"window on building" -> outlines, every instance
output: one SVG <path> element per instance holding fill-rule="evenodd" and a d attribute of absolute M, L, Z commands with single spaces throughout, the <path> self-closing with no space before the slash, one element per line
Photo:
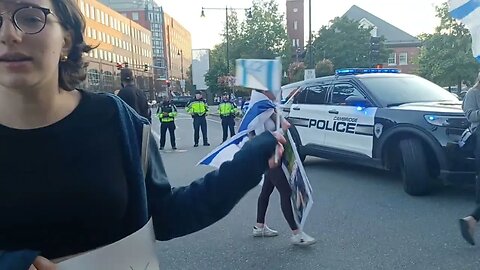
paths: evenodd
<path fill-rule="evenodd" d="M 101 18 L 100 11 L 101 10 L 95 9 L 96 12 L 95 13 L 97 22 L 101 22 Z"/>
<path fill-rule="evenodd" d="M 92 29 L 89 27 L 87 27 L 87 35 L 90 39 L 92 36 Z"/>
<path fill-rule="evenodd" d="M 389 55 L 388 62 L 387 62 L 389 66 L 393 66 L 396 65 L 397 61 L 396 63 L 396 53 L 392 53 Z"/>
<path fill-rule="evenodd" d="M 132 20 L 137 21 L 139 20 L 139 13 L 137 12 L 132 12 Z"/>
<path fill-rule="evenodd" d="M 90 18 L 90 7 L 88 3 L 86 3 L 85 6 L 85 13 L 86 17 Z"/>
<path fill-rule="evenodd" d="M 96 29 L 92 29 L 92 37 L 93 39 L 97 39 Z"/>
<path fill-rule="evenodd" d="M 406 52 L 402 52 L 404 53 L 400 53 L 399 56 L 399 65 L 408 65 L 408 53 Z"/>
<path fill-rule="evenodd" d="M 82 0 L 80 2 L 80 6 L 79 4 L 82 14 L 86 15 L 85 14 L 84 1 Z"/>
<path fill-rule="evenodd" d="M 90 8 L 90 18 L 94 20 L 95 18 L 95 10 L 94 6 L 91 5 Z"/>
<path fill-rule="evenodd" d="M 298 8 L 293 8 L 293 12 L 296 13 L 298 12 Z"/>
<path fill-rule="evenodd" d="M 294 21 L 293 24 L 293 26 L 294 30 L 298 30 L 298 21 Z"/>
<path fill-rule="evenodd" d="M 105 25 L 105 15 L 103 11 L 100 11 L 100 13 L 101 23 Z"/>

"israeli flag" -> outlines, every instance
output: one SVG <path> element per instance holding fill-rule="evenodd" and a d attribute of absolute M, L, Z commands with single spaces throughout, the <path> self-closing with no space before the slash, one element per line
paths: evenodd
<path fill-rule="evenodd" d="M 473 55 L 480 63 L 480 0 L 448 0 L 450 15 L 454 18 L 462 22 L 469 30 L 471 34 L 472 38 L 472 47 Z"/>
<path fill-rule="evenodd" d="M 261 134 L 265 129 L 264 125 L 273 113 L 275 108 L 275 104 L 265 95 L 257 91 L 252 91 L 249 105 L 247 110 L 241 122 L 239 127 L 238 132 L 241 132 L 245 130 L 255 131 L 256 134 Z"/>
<path fill-rule="evenodd" d="M 236 62 L 236 85 L 248 88 L 261 90 L 266 91 L 279 92 L 281 87 L 282 65 L 279 59 L 272 60 L 260 59 L 237 59 Z"/>
<path fill-rule="evenodd" d="M 234 156 L 243 146 L 249 139 L 248 134 L 253 130 L 257 135 L 265 131 L 265 124 L 274 112 L 275 105 L 263 94 L 256 91 L 252 91 L 252 94 L 249 107 L 243 119 L 242 120 L 237 134 L 225 142 L 215 149 L 205 157 L 197 164 L 207 165 L 219 168 L 222 163 L 232 160 Z"/>

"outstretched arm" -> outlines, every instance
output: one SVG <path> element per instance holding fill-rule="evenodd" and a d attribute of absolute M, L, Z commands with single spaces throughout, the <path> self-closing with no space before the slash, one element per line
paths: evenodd
<path fill-rule="evenodd" d="M 250 141 L 235 155 L 233 160 L 225 163 L 217 170 L 212 172 L 184 187 L 172 188 L 169 183 L 154 139 L 150 143 L 150 159 L 146 182 L 150 212 L 153 217 L 156 236 L 158 240 L 167 240 L 189 234 L 202 229 L 214 223 L 227 215 L 236 204 L 247 192 L 258 184 L 264 171 L 269 167 L 269 159 L 274 153 L 278 141 L 271 133 L 267 132 Z"/>

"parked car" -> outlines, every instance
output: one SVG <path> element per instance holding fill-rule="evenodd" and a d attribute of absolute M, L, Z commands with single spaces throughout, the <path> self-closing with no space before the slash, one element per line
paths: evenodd
<path fill-rule="evenodd" d="M 175 106 L 180 107 L 186 107 L 188 104 L 192 99 L 192 97 L 190 96 L 176 96 L 172 97 L 172 102 Z"/>

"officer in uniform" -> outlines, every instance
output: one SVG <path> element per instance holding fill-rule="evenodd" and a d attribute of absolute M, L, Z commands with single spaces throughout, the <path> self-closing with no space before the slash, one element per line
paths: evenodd
<path fill-rule="evenodd" d="M 235 125 L 235 116 L 237 112 L 237 109 L 235 105 L 230 99 L 229 95 L 225 92 L 223 95 L 222 100 L 218 107 L 218 112 L 220 116 L 222 121 L 223 137 L 223 142 L 227 140 L 228 134 L 228 128 L 230 131 L 230 135 L 231 137 L 235 135 L 234 127 Z"/>
<path fill-rule="evenodd" d="M 161 122 L 160 133 L 160 150 L 163 150 L 165 145 L 166 139 L 166 135 L 167 129 L 169 132 L 172 149 L 176 150 L 175 133 L 174 131 L 176 127 L 174 120 L 177 114 L 177 110 L 176 106 L 172 104 L 171 100 L 168 98 L 162 102 L 161 106 L 158 107 L 157 112 L 157 116 Z"/>
<path fill-rule="evenodd" d="M 202 132 L 203 144 L 205 146 L 211 146 L 208 142 L 207 133 L 207 128 L 206 115 L 208 111 L 208 106 L 205 100 L 204 100 L 200 91 L 196 91 L 195 95 L 195 99 L 188 104 L 187 108 L 187 112 L 191 115 L 193 119 L 194 135 L 194 147 L 198 147 L 199 137 L 199 132 L 201 127 Z"/>

